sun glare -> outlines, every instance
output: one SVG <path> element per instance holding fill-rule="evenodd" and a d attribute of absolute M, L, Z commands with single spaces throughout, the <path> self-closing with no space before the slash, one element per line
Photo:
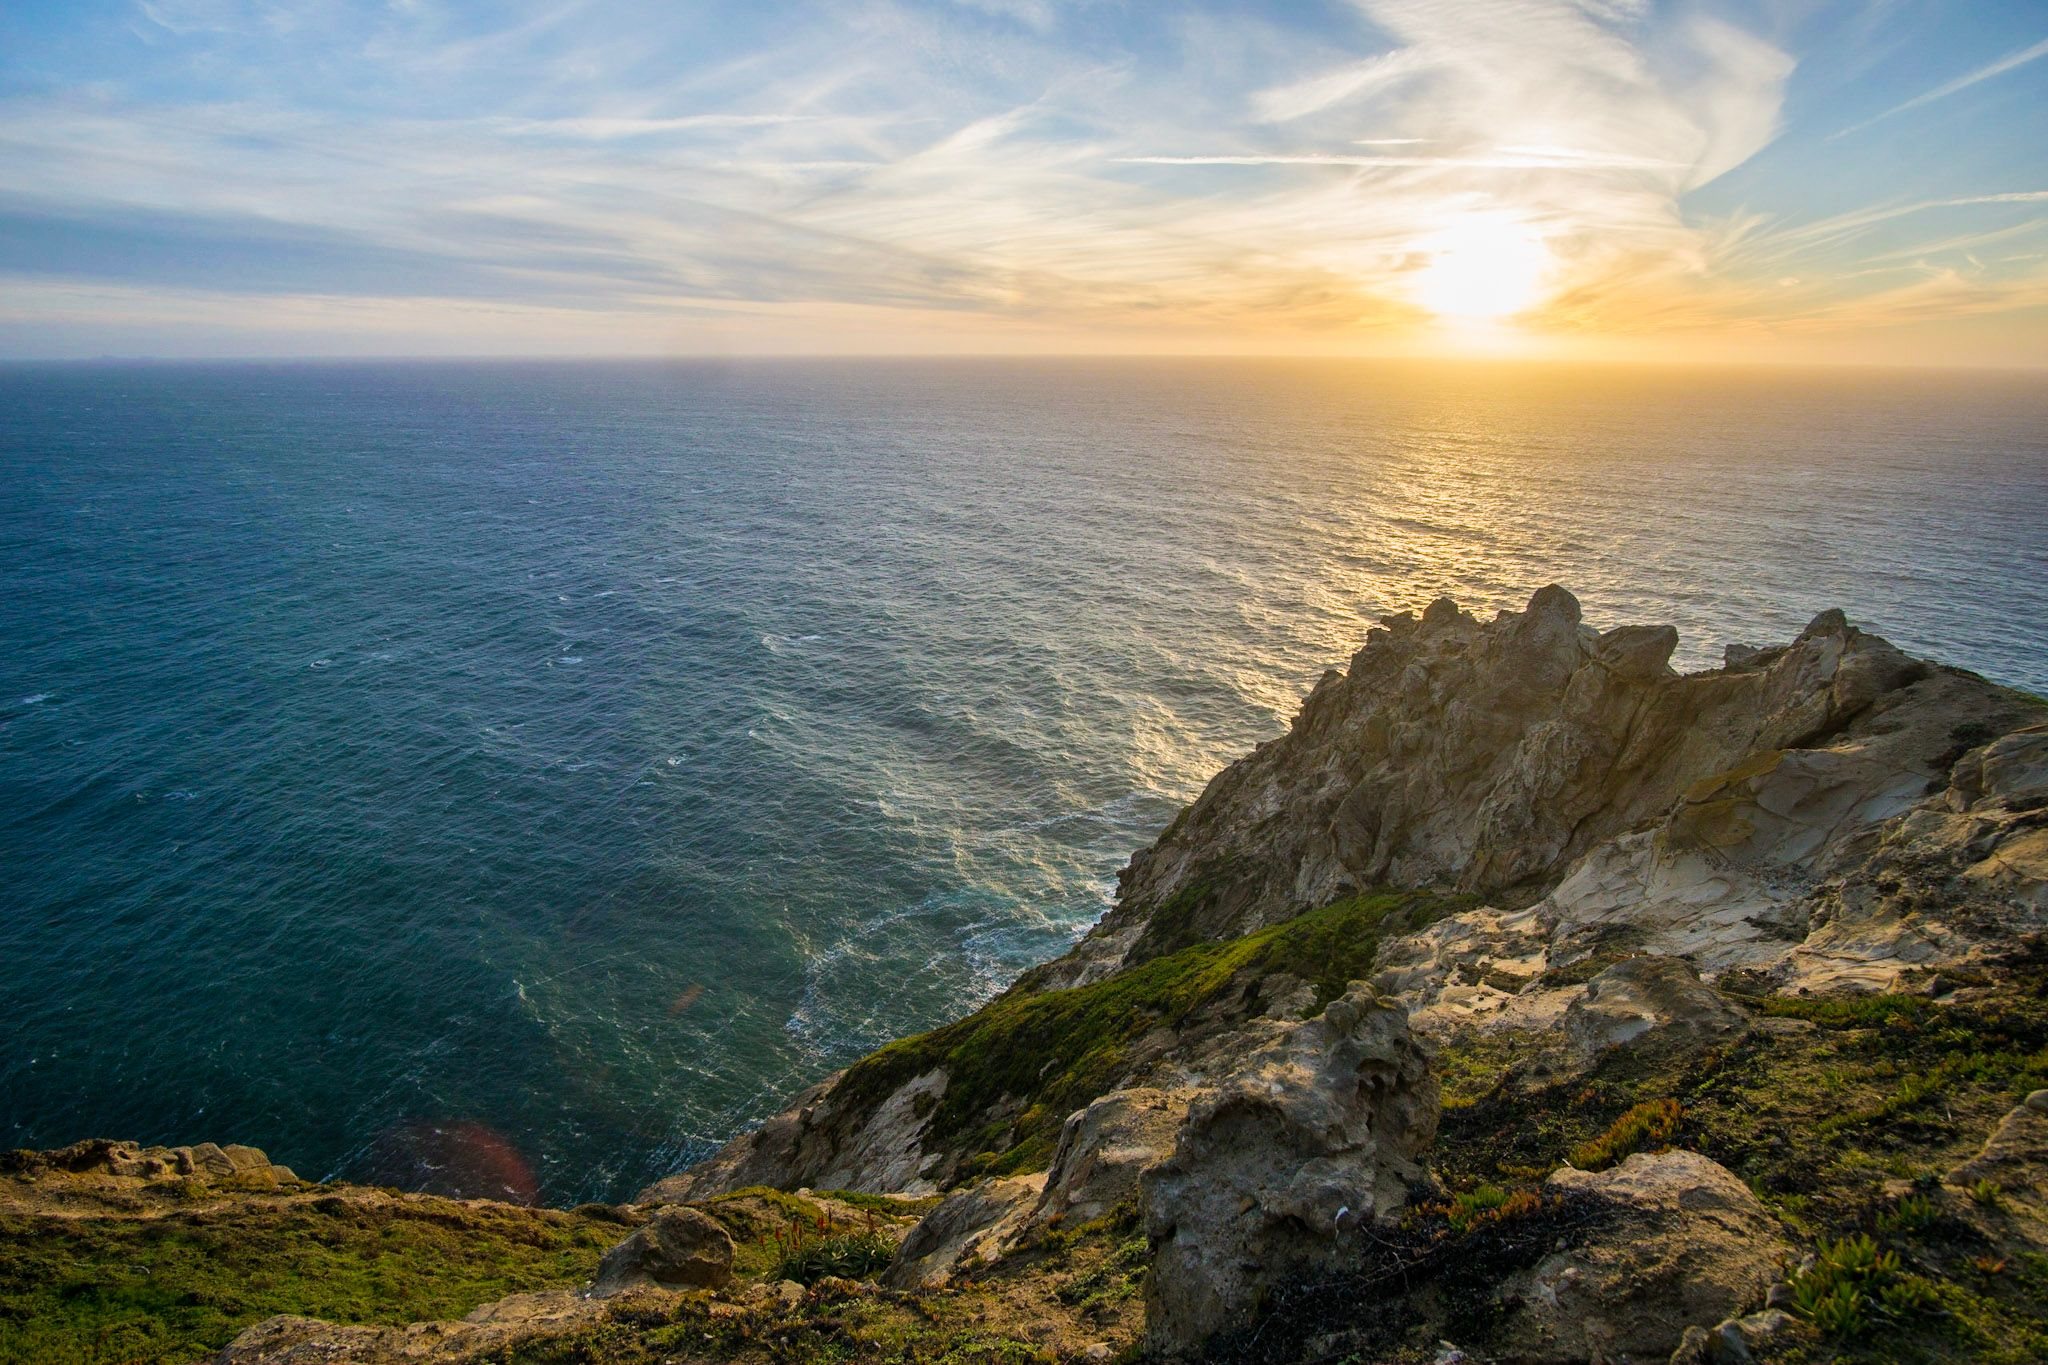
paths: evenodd
<path fill-rule="evenodd" d="M 1457 220 L 1419 243 L 1417 248 L 1428 260 L 1410 279 L 1414 300 L 1431 313 L 1454 322 L 1493 322 L 1524 311 L 1539 301 L 1552 258 L 1542 238 L 1525 223 L 1511 217 L 1474 215 Z"/>

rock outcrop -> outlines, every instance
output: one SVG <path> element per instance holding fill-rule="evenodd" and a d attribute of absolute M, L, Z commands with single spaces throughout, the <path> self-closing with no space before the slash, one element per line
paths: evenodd
<path fill-rule="evenodd" d="M 1565 1041 L 1584 1064 L 1613 1049 L 1691 1053 L 1747 1028 L 1747 1017 L 1718 993 L 1705 986 L 1692 966 L 1680 958 L 1645 955 L 1624 960 L 1594 976 L 1564 1010 L 1560 1025 Z"/>
<path fill-rule="evenodd" d="M 1482 624 L 1443 598 L 1417 618 L 1390 616 L 1343 672 L 1326 674 L 1287 733 L 1225 770 L 1159 840 L 1122 872 L 1118 905 L 1079 948 L 1037 978 L 1041 984 L 1073 984 L 1182 945 L 1241 934 L 1365 886 L 1446 885 L 1522 906 L 1555 889 L 1549 920 L 1587 929 L 1615 910 L 1677 954 L 1712 949 L 1703 971 L 1776 959 L 1767 945 L 1800 938 L 1804 925 L 1791 903 L 1825 876 L 1827 857 L 1853 836 L 1906 812 L 1941 784 L 1974 735 L 1992 738 L 2025 723 L 2026 702 L 1973 676 L 1917 661 L 1827 611 L 1787 647 L 1751 653 L 1739 666 L 1680 677 L 1665 663 L 1676 636 L 1668 628 L 1591 630 L 1570 594 L 1554 586 L 1537 593 L 1526 610 Z M 1993 763 L 2002 791 L 2038 781 L 2032 750 Z"/>
<path fill-rule="evenodd" d="M 631 1288 L 647 1286 L 716 1289 L 732 1282 L 735 1247 L 731 1236 L 718 1221 L 697 1210 L 681 1206 L 662 1208 L 652 1219 L 607 1253 L 601 1262 L 591 1292 L 595 1297 L 609 1297 Z"/>
<path fill-rule="evenodd" d="M 1499 1296 L 1512 1308 L 1501 1338 L 1507 1357 L 1531 1363 L 1668 1359 L 1681 1344 L 1689 1326 L 1716 1324 L 1763 1305 L 1766 1291 L 1793 1255 L 1776 1222 L 1750 1190 L 1726 1169 L 1694 1152 L 1674 1151 L 1659 1155 L 1634 1155 L 1612 1170 L 1596 1173 L 1562 1169 L 1546 1181 L 1546 1191 L 1599 1203 L 1614 1216 L 1594 1222 L 1596 1233 L 1569 1242 L 1502 1286 Z"/>
<path fill-rule="evenodd" d="M 54 1151 L 18 1154 L 0 1170 L 14 1169 L 30 1176 L 42 1172 L 62 1172 L 82 1178 L 88 1186 L 96 1176 L 155 1183 L 195 1181 L 232 1185 L 240 1190 L 298 1185 L 298 1178 L 290 1168 L 272 1163 L 262 1150 L 244 1145 L 211 1143 L 166 1147 L 103 1139 L 88 1139 Z"/>
<path fill-rule="evenodd" d="M 957 1275 L 995 1263 L 1015 1242 L 1046 1186 L 1046 1176 L 1036 1175 L 984 1181 L 954 1193 L 921 1219 L 905 1238 L 883 1278 L 885 1283 L 898 1288 L 939 1288 L 951 1282 Z"/>
<path fill-rule="evenodd" d="M 1301 1024 L 1269 1024 L 1270 1036 L 1249 1050 L 1240 1066 L 1193 1106 L 1168 1159 L 1144 1176 L 1146 1230 L 1154 1251 L 1147 1287 L 1147 1337 L 1155 1349 L 1188 1350 L 1245 1318 L 1264 1288 L 1282 1279 L 1326 1270 L 1354 1250 L 1361 1234 L 1400 1209 L 1427 1177 L 1419 1160 L 1435 1133 L 1439 1112 L 1437 1090 L 1424 1053 L 1410 1035 L 1403 1012 L 1362 986 L 1329 1005 L 1321 1017 Z"/>

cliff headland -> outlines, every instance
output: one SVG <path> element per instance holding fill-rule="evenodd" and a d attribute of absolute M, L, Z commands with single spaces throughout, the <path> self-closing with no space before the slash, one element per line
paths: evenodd
<path fill-rule="evenodd" d="M 874 1052 L 703 1163 L 614 1206 L 555 1211 L 302 1182 L 249 1147 L 147 1149 L 105 1141 L 0 1159 L 0 1357 L 25 1360 L 416 1361 L 1606 1361 L 2041 1360 L 2048 1341 L 2048 703 L 1905 653 L 1828 611 L 1787 644 L 1729 647 L 1721 669 L 1678 675 L 1671 627 L 1590 628 L 1571 594 L 1551 586 L 1520 611 L 1482 622 L 1447 600 L 1385 620 L 1343 670 L 1325 674 L 1286 733 L 1230 766 L 1122 873 L 1116 905 L 1087 937 L 966 1019 Z"/>

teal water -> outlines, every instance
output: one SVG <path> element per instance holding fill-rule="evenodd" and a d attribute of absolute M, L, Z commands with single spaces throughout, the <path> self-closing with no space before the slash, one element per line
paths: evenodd
<path fill-rule="evenodd" d="M 2048 692 L 2048 398 L 2026 377 L 1541 371 L 1352 364 L 764 362 L 738 364 L 77 366 L 0 369 L 0 1145 L 53 1145 L 89 1135 L 254 1142 L 302 1172 L 563 1201 L 629 1194 L 879 1042 L 957 1016 L 1099 915 L 1116 871 L 1228 757 L 1281 730 L 1306 686 L 1356 648 L 1373 617 L 1447 592 L 1482 610 L 1518 605 L 1546 581 L 1571 585 L 1595 622 L 1675 621 L 1686 665 L 1713 662 L 1723 641 L 1780 639 L 1832 604 L 1910 647 Z"/>

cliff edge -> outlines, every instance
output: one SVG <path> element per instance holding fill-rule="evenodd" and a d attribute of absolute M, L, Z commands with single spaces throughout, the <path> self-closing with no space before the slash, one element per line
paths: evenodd
<path fill-rule="evenodd" d="M 1057 1360 L 1656 1361 L 2041 1359 L 2048 1344 L 2048 703 L 1902 652 L 1829 611 L 1784 645 L 1729 647 L 1723 668 L 1678 675 L 1670 627 L 1589 628 L 1569 592 L 1550 586 L 1519 611 L 1482 622 L 1447 600 L 1385 620 L 1348 664 L 1317 684 L 1288 731 L 1225 770 L 1122 875 L 1116 905 L 1084 939 L 969 1017 L 869 1055 L 712 1157 L 598 1216 L 631 1233 L 574 1285 L 485 1305 L 461 1323 L 345 1327 L 289 1316 L 252 1326 L 219 1358 L 248 1365 L 318 1360 Z"/>

